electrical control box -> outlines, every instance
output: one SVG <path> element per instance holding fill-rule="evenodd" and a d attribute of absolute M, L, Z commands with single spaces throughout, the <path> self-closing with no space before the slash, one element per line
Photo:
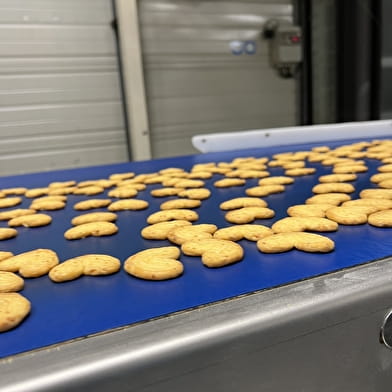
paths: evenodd
<path fill-rule="evenodd" d="M 299 26 L 283 21 L 271 20 L 266 23 L 264 33 L 264 37 L 270 40 L 270 55 L 271 65 L 278 70 L 283 77 L 293 77 L 298 65 L 302 60 L 302 34 L 301 29 Z"/>
<path fill-rule="evenodd" d="M 274 36 L 271 41 L 271 58 L 273 63 L 276 67 L 289 66 L 300 63 L 302 60 L 302 43 L 301 30 L 299 26 L 282 24 L 278 24 L 275 30 Z"/>

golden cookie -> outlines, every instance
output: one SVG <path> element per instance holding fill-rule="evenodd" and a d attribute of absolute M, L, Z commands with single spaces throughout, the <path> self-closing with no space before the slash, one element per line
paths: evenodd
<path fill-rule="evenodd" d="M 392 209 L 388 209 L 390 210 L 384 210 L 373 213 L 368 216 L 368 223 L 374 226 L 379 227 L 392 227 Z"/>
<path fill-rule="evenodd" d="M 378 183 L 378 185 L 380 188 L 391 189 L 392 189 L 392 178 L 390 179 L 384 180 Z"/>
<path fill-rule="evenodd" d="M 65 208 L 66 205 L 65 202 L 57 200 L 43 200 L 39 201 L 33 201 L 30 206 L 31 209 L 36 210 L 57 210 Z"/>
<path fill-rule="evenodd" d="M 318 234 L 303 232 L 292 232 L 290 233 L 280 233 L 265 237 L 257 242 L 257 246 L 260 251 L 264 253 L 280 253 L 296 249 L 307 252 L 322 253 L 329 252 L 334 249 L 334 242 L 326 237 Z"/>
<path fill-rule="evenodd" d="M 65 187 L 63 188 L 50 188 L 47 194 L 50 196 L 62 196 L 74 193 L 74 191 L 78 188 L 74 187 Z"/>
<path fill-rule="evenodd" d="M 243 179 L 239 178 L 223 178 L 225 179 L 218 180 L 213 183 L 214 186 L 219 188 L 223 188 L 237 186 L 241 186 L 245 184 L 247 182 Z"/>
<path fill-rule="evenodd" d="M 253 157 L 237 157 L 232 160 L 232 164 L 235 165 L 237 165 L 249 162 L 252 162 L 257 158 Z"/>
<path fill-rule="evenodd" d="M 36 198 L 35 198 L 33 202 L 50 201 L 61 201 L 66 202 L 67 200 L 67 196 L 65 195 L 47 195 L 49 196 L 44 196 Z"/>
<path fill-rule="evenodd" d="M 142 279 L 151 280 L 165 280 L 175 278 L 181 275 L 184 269 L 183 264 L 178 259 L 180 255 L 180 251 L 177 247 L 171 246 L 163 247 L 144 250 L 137 253 L 129 257 L 124 264 L 124 270 L 129 274 Z"/>
<path fill-rule="evenodd" d="M 261 199 L 254 197 L 238 197 L 240 198 L 236 198 L 225 201 L 220 204 L 220 208 L 223 210 L 229 210 L 241 208 L 246 207 L 267 207 L 267 202 Z"/>
<path fill-rule="evenodd" d="M 145 179 L 144 182 L 146 184 L 157 184 L 161 183 L 170 177 L 166 175 L 154 175 L 156 176 L 152 176 Z"/>
<path fill-rule="evenodd" d="M 319 182 L 322 183 L 337 183 L 342 182 L 353 181 L 357 179 L 357 175 L 353 173 L 345 173 L 341 174 L 334 174 L 324 175 L 319 177 Z"/>
<path fill-rule="evenodd" d="M 28 189 L 25 193 L 24 195 L 29 198 L 33 198 L 42 196 L 47 194 L 49 190 L 49 188 L 48 187 L 44 187 L 42 188 L 38 188 Z"/>
<path fill-rule="evenodd" d="M 49 249 L 37 249 L 13 256 L 0 262 L 0 271 L 19 272 L 20 275 L 26 278 L 38 277 L 47 274 L 59 261 L 56 253 Z"/>
<path fill-rule="evenodd" d="M 343 165 L 335 166 L 332 171 L 336 174 L 353 173 L 357 173 L 366 172 L 368 169 L 365 165 L 361 164 L 357 164 L 355 165 Z"/>
<path fill-rule="evenodd" d="M 316 171 L 316 169 L 314 168 L 296 168 L 292 169 L 289 169 L 285 170 L 285 175 L 288 176 L 302 176 L 314 174 Z"/>
<path fill-rule="evenodd" d="M 64 233 L 64 237 L 69 240 L 81 239 L 87 237 L 92 236 L 96 237 L 112 235 L 118 232 L 118 227 L 114 223 L 110 222 L 90 222 L 92 223 L 87 223 L 76 226 L 69 229 Z"/>
<path fill-rule="evenodd" d="M 135 183 L 143 183 L 148 179 L 152 177 L 156 176 L 156 173 L 150 173 L 146 174 L 140 174 L 136 176 L 132 179 Z"/>
<path fill-rule="evenodd" d="M 305 166 L 305 162 L 303 161 L 296 161 L 292 162 L 285 162 L 282 166 L 284 169 L 289 170 L 289 169 L 304 168 Z"/>
<path fill-rule="evenodd" d="M 336 206 L 333 204 L 329 204 L 326 203 L 322 204 L 305 204 L 290 206 L 287 210 L 287 214 L 292 217 L 318 217 L 322 218 L 325 217 L 325 212 L 330 208 Z"/>
<path fill-rule="evenodd" d="M 367 206 L 340 206 L 338 207 L 334 207 L 326 211 L 326 217 L 340 224 L 347 225 L 358 225 L 366 223 L 369 212 Z"/>
<path fill-rule="evenodd" d="M 22 290 L 24 286 L 24 280 L 20 277 L 12 272 L 6 271 L 0 271 L 0 293 L 10 292 L 14 292 Z"/>
<path fill-rule="evenodd" d="M 327 160 L 322 162 L 324 165 L 334 165 L 334 167 L 343 166 L 349 166 L 364 165 L 364 161 L 358 161 L 353 159 L 347 158 L 342 158 L 337 157 L 328 159 Z"/>
<path fill-rule="evenodd" d="M 332 193 L 351 193 L 355 191 L 355 189 L 353 185 L 347 183 L 337 182 L 335 183 L 323 183 L 315 185 L 312 189 L 313 193 L 319 194 Z"/>
<path fill-rule="evenodd" d="M 308 157 L 308 162 L 320 162 L 324 161 L 329 158 L 329 154 L 327 153 L 314 153 L 312 152 Z"/>
<path fill-rule="evenodd" d="M 363 189 L 360 193 L 360 198 L 367 198 L 386 199 L 392 199 L 392 189 Z"/>
<path fill-rule="evenodd" d="M 188 175 L 188 178 L 191 179 L 208 179 L 212 177 L 213 175 L 211 172 L 207 171 L 200 171 L 196 172 L 193 172 Z"/>
<path fill-rule="evenodd" d="M 160 205 L 160 209 L 162 210 L 177 209 L 184 209 L 196 208 L 200 206 L 201 205 L 201 201 L 196 199 L 173 199 L 175 200 L 170 200 L 165 202 Z"/>
<path fill-rule="evenodd" d="M 336 231 L 338 228 L 338 224 L 334 221 L 321 217 L 287 217 L 277 221 L 273 224 L 271 228 L 275 233 L 292 232 L 315 231 L 321 232 L 325 232 Z"/>
<path fill-rule="evenodd" d="M 237 166 L 238 170 L 244 171 L 245 173 L 245 177 L 252 178 L 259 178 L 269 176 L 269 172 L 267 171 L 268 167 L 266 164 L 249 162 L 250 163 L 244 163 Z"/>
<path fill-rule="evenodd" d="M 243 208 L 232 210 L 226 213 L 225 218 L 228 222 L 232 223 L 241 224 L 249 223 L 257 219 L 267 219 L 272 218 L 276 213 L 271 209 L 263 207 L 243 207 Z"/>
<path fill-rule="evenodd" d="M 389 180 L 392 179 L 392 172 L 386 172 L 384 173 L 378 173 L 371 176 L 370 179 L 371 182 L 377 183 L 381 182 L 385 180 Z"/>
<path fill-rule="evenodd" d="M 194 240 L 185 242 L 181 247 L 182 252 L 189 256 L 201 256 L 203 264 L 211 268 L 216 268 L 231 264 L 240 261 L 243 257 L 243 250 L 241 246 L 232 241 L 216 239 L 202 239 L 200 240 Z"/>
<path fill-rule="evenodd" d="M 0 201 L 0 208 L 4 208 L 16 206 L 22 202 L 22 199 L 19 197 L 7 197 L 5 198 L 1 198 Z"/>
<path fill-rule="evenodd" d="M 3 194 L 7 195 L 5 196 L 12 195 L 24 195 L 27 190 L 27 188 L 21 187 L 16 187 L 12 188 L 8 188 L 4 189 L 1 190 Z"/>
<path fill-rule="evenodd" d="M 110 181 L 111 180 L 116 180 L 114 181 L 121 180 L 130 179 L 136 176 L 134 172 L 125 172 L 123 173 L 114 173 L 109 176 Z"/>
<path fill-rule="evenodd" d="M 392 164 L 386 164 L 384 165 L 380 166 L 376 169 L 380 172 L 383 173 L 388 172 L 392 172 Z"/>
<path fill-rule="evenodd" d="M 176 175 L 180 173 L 185 173 L 183 169 L 182 168 L 170 167 L 168 168 L 166 168 L 159 171 L 160 174 L 165 175 L 171 175 L 175 174 Z"/>
<path fill-rule="evenodd" d="M 83 266 L 83 274 L 89 276 L 110 275 L 115 273 L 120 270 L 121 264 L 120 260 L 113 256 L 94 254 L 89 255 L 85 255 L 77 257 L 82 262 Z"/>
<path fill-rule="evenodd" d="M 365 205 L 375 207 L 379 210 L 384 210 L 391 209 L 392 207 L 392 200 L 388 199 L 366 198 L 362 198 L 364 199 L 358 199 L 346 201 L 347 202 L 342 203 L 342 206 L 361 206 Z"/>
<path fill-rule="evenodd" d="M 258 186 L 246 189 L 245 193 L 249 196 L 257 197 L 261 197 L 266 196 L 271 194 L 280 193 L 284 191 L 285 190 L 285 186 L 280 184 L 275 184 L 277 185 L 266 185 Z"/>
<path fill-rule="evenodd" d="M 331 204 L 335 205 L 335 206 L 340 204 L 351 199 L 352 198 L 348 195 L 344 193 L 328 193 L 324 194 L 320 194 L 313 196 L 309 198 L 304 202 L 307 204 Z"/>
<path fill-rule="evenodd" d="M 127 188 L 132 188 L 138 191 L 141 191 L 146 189 L 146 185 L 141 183 L 139 183 L 129 182 L 133 180 L 126 180 L 119 183 L 118 182 L 117 187 L 120 188 L 126 187 Z"/>
<path fill-rule="evenodd" d="M 104 188 L 102 186 L 94 185 L 89 185 L 91 186 L 87 186 L 76 188 L 73 192 L 74 195 L 95 195 L 104 192 Z"/>
<path fill-rule="evenodd" d="M 5 240 L 16 237 L 18 233 L 17 230 L 10 228 L 0 228 L 0 240 Z"/>
<path fill-rule="evenodd" d="M 50 279 L 55 282 L 61 282 L 73 280 L 83 275 L 84 268 L 83 263 L 80 262 L 77 258 L 73 258 L 55 266 L 55 267 L 50 270 L 49 275 Z"/>
<path fill-rule="evenodd" d="M 350 158 L 354 159 L 365 158 L 366 156 L 366 152 L 364 151 L 353 151 L 355 152 L 351 152 L 347 154 L 347 157 Z"/>
<path fill-rule="evenodd" d="M 170 177 L 167 179 L 162 181 L 161 183 L 163 187 L 174 187 L 178 182 L 183 180 L 183 178 L 174 177 Z"/>
<path fill-rule="evenodd" d="M 52 222 L 52 218 L 49 215 L 45 214 L 34 214 L 30 215 L 25 215 L 14 218 L 8 221 L 8 225 L 10 226 L 14 226 L 35 227 L 44 226 L 49 224 Z"/>
<path fill-rule="evenodd" d="M 2 261 L 7 259 L 13 256 L 13 253 L 12 252 L 4 251 L 0 251 L 0 261 Z"/>
<path fill-rule="evenodd" d="M 172 220 L 170 221 L 166 221 L 153 224 L 142 229 L 141 234 L 143 238 L 153 240 L 166 240 L 170 231 L 175 228 L 183 226 L 187 226 L 191 225 L 191 222 L 184 220 Z"/>
<path fill-rule="evenodd" d="M 176 182 L 174 186 L 177 188 L 183 188 L 181 189 L 192 188 L 200 188 L 204 186 L 205 184 L 205 182 L 201 180 L 189 179 L 183 179 L 183 180 Z"/>
<path fill-rule="evenodd" d="M 121 264 L 119 259 L 108 255 L 98 254 L 88 254 L 69 259 L 51 269 L 49 276 L 52 281 L 59 282 L 67 281 L 76 279 L 82 275 L 93 276 L 109 275 L 119 271 Z"/>
<path fill-rule="evenodd" d="M 315 146 L 317 147 L 313 147 L 312 150 L 314 152 L 326 152 L 330 151 L 330 148 L 327 146 Z"/>
<path fill-rule="evenodd" d="M 167 188 L 161 188 L 152 190 L 150 193 L 152 196 L 157 197 L 165 197 L 178 195 L 183 189 L 181 188 L 169 187 L 165 187 Z"/>
<path fill-rule="evenodd" d="M 263 185 L 281 185 L 292 184 L 294 181 L 294 179 L 290 177 L 284 176 L 273 176 L 271 177 L 264 178 L 260 180 L 259 179 L 258 185 L 262 186 Z"/>
<path fill-rule="evenodd" d="M 105 189 L 108 188 L 112 187 L 118 184 L 118 181 L 114 180 L 106 179 L 98 179 L 95 185 L 105 188 Z"/>
<path fill-rule="evenodd" d="M 106 207 L 111 203 L 111 199 L 88 199 L 90 200 L 86 200 L 76 203 L 73 208 L 76 210 L 86 210 L 100 208 Z"/>
<path fill-rule="evenodd" d="M 271 167 L 282 167 L 287 163 L 290 161 L 286 160 L 276 159 L 278 160 L 272 160 L 268 162 L 268 166 Z"/>
<path fill-rule="evenodd" d="M 213 162 L 209 162 L 207 163 L 202 163 L 193 165 L 191 172 L 202 171 L 211 171 L 209 170 L 216 167 L 216 164 Z"/>
<path fill-rule="evenodd" d="M 26 298 L 21 295 L 17 293 L 0 293 L 0 332 L 4 332 L 13 328 L 20 324 L 23 320 L 29 313 L 31 308 L 31 304 Z"/>
<path fill-rule="evenodd" d="M 187 189 L 182 191 L 177 196 L 192 199 L 203 200 L 209 198 L 211 194 L 210 190 L 205 188 L 195 188 L 191 189 Z"/>
<path fill-rule="evenodd" d="M 80 181 L 77 185 L 78 188 L 84 188 L 92 186 L 97 186 L 101 188 L 103 188 L 103 186 L 98 185 L 98 182 L 101 180 L 87 180 L 85 181 Z"/>
<path fill-rule="evenodd" d="M 230 178 L 237 177 L 241 179 L 262 178 L 267 177 L 271 174 L 267 171 L 263 170 L 254 170 L 242 168 L 240 169 L 234 170 L 225 174 L 226 177 Z"/>
<path fill-rule="evenodd" d="M 117 215 L 111 212 L 91 212 L 93 213 L 89 213 L 77 216 L 72 219 L 71 223 L 75 226 L 87 223 L 104 221 L 108 222 L 112 222 L 116 221 L 117 217 Z"/>
<path fill-rule="evenodd" d="M 167 237 L 170 241 L 178 245 L 181 245 L 186 242 L 192 240 L 196 240 L 203 239 L 212 238 L 212 234 L 217 230 L 217 226 L 212 224 L 200 224 L 198 225 L 190 225 L 177 227 L 170 230 Z"/>
<path fill-rule="evenodd" d="M 220 174 L 225 175 L 227 173 L 231 171 L 231 169 L 227 167 L 226 168 L 222 167 L 216 167 L 212 168 L 209 168 L 205 170 L 209 170 L 213 173 L 216 174 Z"/>
<path fill-rule="evenodd" d="M 48 187 L 52 189 L 57 188 L 62 188 L 71 187 L 75 185 L 76 185 L 76 181 L 72 180 L 68 180 L 70 181 L 53 182 L 48 185 Z"/>
<path fill-rule="evenodd" d="M 257 241 L 260 239 L 273 234 L 272 230 L 266 226 L 253 224 L 244 224 L 242 225 L 237 225 L 220 229 L 215 232 L 213 236 L 214 238 L 232 241 L 238 241 L 244 239 L 244 238 L 250 241 Z"/>
<path fill-rule="evenodd" d="M 173 209 L 169 210 L 165 210 L 159 211 L 150 215 L 147 219 L 148 224 L 153 224 L 165 221 L 176 220 L 186 220 L 191 222 L 199 219 L 198 215 L 195 211 L 187 209 Z"/>
<path fill-rule="evenodd" d="M 131 198 L 135 197 L 138 193 L 139 192 L 135 189 L 131 187 L 122 187 L 114 189 L 113 189 L 107 193 L 109 197 L 120 198 Z"/>
<path fill-rule="evenodd" d="M 14 210 L 9 210 L 1 212 L 0 213 L 0 220 L 9 220 L 16 217 L 27 215 L 35 214 L 36 212 L 35 210 L 31 209 L 12 209 Z"/>
<path fill-rule="evenodd" d="M 116 211 L 133 210 L 131 211 L 142 210 L 148 208 L 149 204 L 147 201 L 138 199 L 124 199 L 113 202 L 109 205 L 108 210 L 111 211 Z"/>

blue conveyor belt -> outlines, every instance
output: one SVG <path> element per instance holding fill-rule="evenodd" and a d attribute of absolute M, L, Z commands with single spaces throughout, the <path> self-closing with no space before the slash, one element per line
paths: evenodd
<path fill-rule="evenodd" d="M 293 251 L 281 254 L 261 254 L 254 243 L 244 240 L 240 242 L 245 252 L 244 261 L 219 269 L 209 269 L 202 265 L 200 258 L 180 256 L 186 270 L 180 278 L 167 281 L 145 281 L 130 276 L 122 270 L 113 276 L 97 277 L 83 277 L 71 282 L 55 284 L 46 276 L 34 279 L 27 279 L 22 294 L 32 302 L 32 312 L 18 328 L 0 334 L 0 358 L 44 347 L 152 319 L 169 314 L 257 291 L 271 288 L 365 263 L 392 255 L 392 240 L 391 229 L 379 229 L 366 224 L 358 226 L 340 226 L 338 232 L 324 234 L 336 242 L 336 250 L 328 254 L 310 254 L 298 251 Z M 159 205 L 170 198 L 152 198 L 148 192 L 160 185 L 149 185 L 145 191 L 139 192 L 137 198 L 150 201 L 149 209 L 142 211 L 126 211 L 118 213 L 119 232 L 114 236 L 68 241 L 62 235 L 70 226 L 71 218 L 83 212 L 73 210 L 73 204 L 88 197 L 71 195 L 64 210 L 48 212 L 54 219 L 51 225 L 39 228 L 20 228 L 18 237 L 0 243 L 0 250 L 9 250 L 16 254 L 38 248 L 49 248 L 55 250 L 62 261 L 82 254 L 93 253 L 103 253 L 118 257 L 122 262 L 133 253 L 147 248 L 170 245 L 168 241 L 154 241 L 141 239 L 140 231 L 146 224 L 146 217 L 159 209 Z M 298 145 L 283 149 L 275 148 L 198 155 L 60 171 L 0 178 L 0 188 L 23 186 L 29 188 L 42 187 L 53 181 L 80 180 L 106 178 L 113 173 L 128 171 L 139 173 L 154 172 L 167 167 L 181 167 L 188 170 L 196 163 L 227 161 L 240 156 L 269 156 L 277 152 L 309 149 L 313 145 Z M 330 167 L 325 167 L 320 164 L 308 164 L 317 168 L 317 174 L 296 178 L 294 185 L 287 186 L 286 192 L 265 197 L 270 207 L 277 212 L 273 219 L 256 221 L 269 227 L 275 221 L 285 216 L 288 205 L 300 204 L 312 195 L 311 189 L 317 182 L 318 176 L 332 172 Z M 205 183 L 213 192 L 211 198 L 202 202 L 202 206 L 196 210 L 200 216 L 198 223 L 213 223 L 221 227 L 230 226 L 218 206 L 224 200 L 245 195 L 244 189 L 256 185 L 257 180 L 247 180 L 247 186 L 223 189 L 214 188 L 211 183 L 222 176 L 216 175 Z M 379 161 L 368 160 L 369 171 L 358 175 L 358 179 L 354 184 L 358 191 L 351 197 L 356 198 L 360 189 L 374 186 L 369 183 L 369 176 L 376 172 Z M 279 168 L 271 168 L 271 175 L 281 175 L 284 171 Z M 22 207 L 27 207 L 32 199 L 24 199 Z M 328 143 L 332 147 L 345 143 Z M 106 193 L 93 198 L 106 198 Z M 6 222 L 0 222 L 0 227 L 6 227 Z"/>

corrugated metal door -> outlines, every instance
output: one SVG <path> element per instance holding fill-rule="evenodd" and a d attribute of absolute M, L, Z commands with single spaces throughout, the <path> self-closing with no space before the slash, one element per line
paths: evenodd
<path fill-rule="evenodd" d="M 139 0 L 140 27 L 152 153 L 154 157 L 194 153 L 190 139 L 194 134 L 297 125 L 297 81 L 281 78 L 269 63 L 268 42 L 262 35 L 264 23 L 271 18 L 293 21 L 293 6 L 290 0 L 195 1 L 159 0 Z M 236 50 L 235 41 L 250 42 L 249 48 L 240 54 Z"/>
<path fill-rule="evenodd" d="M 128 156 L 115 35 L 111 27 L 113 13 L 111 0 L 0 0 L 0 175 L 126 161 Z"/>

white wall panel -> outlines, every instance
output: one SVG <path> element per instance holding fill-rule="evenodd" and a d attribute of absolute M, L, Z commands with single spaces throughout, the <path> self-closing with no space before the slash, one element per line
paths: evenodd
<path fill-rule="evenodd" d="M 115 36 L 110 24 L 113 19 L 112 0 L 0 0 L 0 175 L 126 161 L 128 156 Z"/>
<path fill-rule="evenodd" d="M 191 153 L 195 152 L 191 144 L 191 137 L 196 134 L 296 125 L 298 116 L 297 85 L 295 79 L 282 79 L 270 65 L 267 39 L 263 39 L 263 26 L 266 21 L 272 18 L 293 21 L 293 6 L 291 0 L 211 0 L 138 0 L 146 89 L 153 156 L 158 157 Z M 255 53 L 238 55 L 232 53 L 230 43 L 235 40 L 253 41 L 256 48 Z"/>

